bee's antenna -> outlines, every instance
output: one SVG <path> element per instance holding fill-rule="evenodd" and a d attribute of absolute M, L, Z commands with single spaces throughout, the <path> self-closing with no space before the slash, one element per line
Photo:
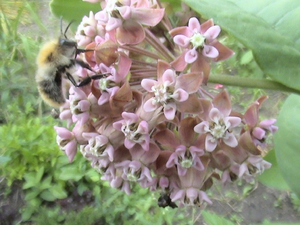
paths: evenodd
<path fill-rule="evenodd" d="M 75 20 L 71 20 L 71 21 L 66 28 L 64 33 L 64 37 L 67 39 L 68 39 L 66 35 L 67 32 L 69 28 L 74 21 Z"/>
<path fill-rule="evenodd" d="M 62 16 L 60 16 L 60 23 L 61 35 L 63 34 L 62 25 Z"/>

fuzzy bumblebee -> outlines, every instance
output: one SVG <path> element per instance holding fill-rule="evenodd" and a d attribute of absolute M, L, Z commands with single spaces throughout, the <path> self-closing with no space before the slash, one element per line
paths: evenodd
<path fill-rule="evenodd" d="M 86 78 L 78 84 L 77 83 L 72 75 L 72 71 L 76 64 L 80 66 L 89 70 L 93 71 L 88 64 L 80 60 L 76 59 L 76 56 L 81 53 L 92 50 L 77 49 L 77 42 L 67 39 L 66 33 L 72 22 L 66 27 L 64 34 L 61 28 L 61 36 L 57 40 L 51 41 L 45 44 L 41 49 L 37 57 L 37 68 L 36 79 L 37 85 L 40 95 L 45 102 L 49 105 L 56 108 L 60 107 L 65 101 L 64 79 L 68 78 L 75 87 L 81 87 L 90 83 L 94 79 L 98 79 L 102 78 L 104 74 L 97 74 Z"/>

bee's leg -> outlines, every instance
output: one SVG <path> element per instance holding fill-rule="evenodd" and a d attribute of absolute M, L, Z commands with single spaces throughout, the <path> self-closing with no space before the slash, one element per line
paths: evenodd
<path fill-rule="evenodd" d="M 67 77 L 75 87 L 79 87 L 78 86 L 74 78 L 70 73 L 66 72 Z"/>
<path fill-rule="evenodd" d="M 93 72 L 94 72 L 92 68 L 85 62 L 81 60 L 75 59 L 73 60 L 72 60 L 74 64 L 77 64 L 83 68 L 87 69 Z"/>
<path fill-rule="evenodd" d="M 104 74 L 98 74 L 91 76 L 85 78 L 81 83 L 76 86 L 79 87 L 80 87 L 84 86 L 88 84 L 93 80 L 97 80 L 102 78 L 108 74 L 106 73 Z"/>
<path fill-rule="evenodd" d="M 81 53 L 92 51 L 94 51 L 94 49 L 78 49 L 77 47 L 76 51 L 76 55 L 80 54 Z"/>

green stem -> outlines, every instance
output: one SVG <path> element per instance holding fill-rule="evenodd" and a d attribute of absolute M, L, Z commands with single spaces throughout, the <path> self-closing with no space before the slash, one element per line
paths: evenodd
<path fill-rule="evenodd" d="M 291 92 L 295 93 L 300 94 L 300 91 L 295 89 L 290 88 L 281 84 L 281 83 L 271 80 L 264 79 L 250 78 L 241 77 L 229 75 L 214 75 L 210 74 L 208 82 L 212 83 L 216 83 L 231 86 L 235 86 L 251 88 L 268 89 L 281 91 L 286 92 Z"/>

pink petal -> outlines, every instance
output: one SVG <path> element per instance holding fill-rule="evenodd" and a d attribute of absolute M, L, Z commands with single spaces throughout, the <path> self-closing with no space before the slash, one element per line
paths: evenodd
<path fill-rule="evenodd" d="M 152 87 L 157 85 L 159 83 L 155 80 L 151 79 L 144 79 L 141 81 L 141 85 L 146 91 L 151 92 L 153 92 Z"/>
<path fill-rule="evenodd" d="M 137 131 L 138 132 L 143 134 L 147 134 L 149 130 L 149 127 L 147 122 L 145 121 L 141 121 L 139 124 Z M 136 115 L 135 113 L 134 115 Z"/>
<path fill-rule="evenodd" d="M 224 143 L 229 146 L 232 147 L 236 147 L 238 144 L 237 140 L 233 133 L 227 133 L 225 137 L 223 139 Z"/>
<path fill-rule="evenodd" d="M 163 73 L 162 78 L 162 82 L 164 82 L 168 81 L 170 85 L 174 84 L 176 81 L 176 76 L 174 70 L 170 69 L 168 69 Z"/>
<path fill-rule="evenodd" d="M 122 25 L 122 21 L 119 19 L 117 19 L 112 17 L 110 18 L 109 19 L 107 23 L 106 22 L 106 27 L 105 27 L 107 31 L 111 31 L 121 26 Z"/>
<path fill-rule="evenodd" d="M 141 8 L 132 8 L 131 17 L 131 18 L 144 25 L 149 26 L 156 26 L 162 19 L 164 15 L 164 9 L 159 9 Z"/>
<path fill-rule="evenodd" d="M 166 177 L 161 177 L 159 181 L 159 186 L 164 189 L 168 187 L 169 185 L 169 179 Z"/>
<path fill-rule="evenodd" d="M 199 191 L 199 197 L 200 199 L 205 201 L 209 204 L 212 204 L 212 202 L 204 191 Z"/>
<path fill-rule="evenodd" d="M 145 33 L 143 28 L 140 24 L 133 20 L 127 20 L 123 22 L 122 26 L 119 27 L 116 32 L 117 41 L 122 45 L 128 44 L 131 45 L 135 45 L 140 43 L 144 40 L 145 36 Z"/>
<path fill-rule="evenodd" d="M 184 90 L 180 88 L 176 90 L 172 96 L 173 98 L 174 99 L 179 102 L 182 102 L 187 100 L 189 96 L 189 94 Z"/>
<path fill-rule="evenodd" d="M 89 110 L 90 108 L 90 102 L 86 100 L 81 100 L 78 104 L 78 105 L 80 109 L 80 111 L 85 112 Z"/>
<path fill-rule="evenodd" d="M 171 198 L 174 203 L 175 201 L 183 199 L 184 195 L 185 195 L 185 191 L 183 190 L 177 190 L 179 191 L 174 191 L 175 193 Z"/>
<path fill-rule="evenodd" d="M 193 17 L 189 19 L 188 26 L 192 31 L 196 32 L 200 32 L 201 27 L 199 21 L 196 17 Z"/>
<path fill-rule="evenodd" d="M 201 32 L 200 33 L 204 34 L 208 29 L 214 25 L 213 19 L 210 19 L 201 24 Z"/>
<path fill-rule="evenodd" d="M 165 117 L 169 120 L 173 120 L 175 116 L 176 111 L 176 107 L 175 103 L 170 103 L 164 106 L 164 113 Z"/>
<path fill-rule="evenodd" d="M 204 34 L 205 37 L 210 41 L 216 38 L 219 34 L 221 30 L 221 28 L 219 26 L 215 25 L 215 26 L 210 27 Z"/>
<path fill-rule="evenodd" d="M 143 106 L 145 111 L 147 112 L 151 112 L 157 109 L 158 105 L 157 104 L 153 104 L 153 98 L 148 99 L 144 104 L 144 106 Z"/>
<path fill-rule="evenodd" d="M 124 79 L 127 75 L 130 69 L 132 62 L 131 60 L 126 54 L 120 53 L 118 65 L 118 72 L 116 76 L 115 82 L 118 83 L 124 80 Z"/>
<path fill-rule="evenodd" d="M 168 160 L 166 164 L 166 167 L 169 168 L 173 167 L 175 164 L 175 159 L 177 159 L 177 154 L 175 153 L 173 153 Z"/>
<path fill-rule="evenodd" d="M 211 134 L 207 134 L 205 141 L 205 150 L 209 152 L 212 152 L 217 146 L 217 141 Z"/>
<path fill-rule="evenodd" d="M 113 127 L 118 130 L 121 130 L 123 125 L 124 120 L 121 120 L 113 123 Z"/>
<path fill-rule="evenodd" d="M 209 128 L 209 122 L 205 121 L 202 122 L 194 127 L 194 131 L 197 133 L 202 134 L 207 133 Z"/>
<path fill-rule="evenodd" d="M 215 108 L 217 108 L 225 118 L 227 116 L 230 114 L 232 107 L 231 109 L 231 104 L 230 97 L 227 91 L 224 90 L 215 96 L 212 102 Z"/>
<path fill-rule="evenodd" d="M 220 111 L 216 108 L 212 108 L 210 112 L 209 113 L 209 118 L 216 123 L 218 123 L 220 119 L 222 119 L 223 116 L 222 116 Z"/>
<path fill-rule="evenodd" d="M 190 199 L 190 202 L 194 203 L 192 202 L 194 202 L 197 197 L 198 199 L 198 190 L 197 190 L 194 188 L 188 188 L 186 191 L 186 197 Z"/>
<path fill-rule="evenodd" d="M 192 49 L 188 51 L 187 52 L 185 55 L 185 62 L 189 63 L 190 64 L 196 61 L 196 60 L 198 56 L 198 54 L 196 50 L 194 49 Z"/>
<path fill-rule="evenodd" d="M 107 12 L 105 11 L 100 11 L 95 14 L 95 19 L 102 22 L 107 23 L 108 19 L 109 19 L 108 16 Z"/>
<path fill-rule="evenodd" d="M 77 144 L 75 140 L 70 142 L 64 147 L 64 149 L 67 156 L 68 156 L 69 162 L 72 162 L 76 154 L 77 150 Z"/>
<path fill-rule="evenodd" d="M 179 87 L 185 90 L 188 94 L 194 93 L 198 91 L 202 82 L 203 76 L 202 77 L 202 73 L 199 72 L 197 73 L 191 73 L 180 75 L 177 79 L 177 81 L 175 87 Z"/>
<path fill-rule="evenodd" d="M 118 7 L 118 10 L 120 14 L 125 20 L 130 18 L 131 16 L 131 7 L 127 6 L 121 6 L 123 7 Z"/>
<path fill-rule="evenodd" d="M 185 55 L 187 51 L 187 50 L 185 51 L 173 61 L 170 63 L 175 70 L 178 71 L 182 71 L 186 68 L 187 64 L 187 62 L 185 60 Z"/>
<path fill-rule="evenodd" d="M 204 47 L 202 51 L 202 54 L 207 57 L 212 58 L 216 58 L 219 54 L 218 50 L 215 47 L 207 45 L 204 45 Z"/>
<path fill-rule="evenodd" d="M 209 64 L 208 59 L 201 54 L 199 54 L 195 62 L 191 64 L 191 72 L 197 73 L 202 72 L 203 72 L 203 83 L 206 84 L 207 84 L 210 72 L 210 62 Z"/>
<path fill-rule="evenodd" d="M 132 113 L 124 112 L 123 111 L 122 116 L 126 122 L 127 125 L 132 124 L 137 122 L 139 118 L 136 114 Z"/>
<path fill-rule="evenodd" d="M 259 127 L 255 127 L 252 133 L 254 137 L 260 140 L 261 140 L 265 137 L 266 133 L 264 130 Z"/>
<path fill-rule="evenodd" d="M 259 126 L 268 130 L 271 128 L 269 127 L 271 127 L 275 124 L 277 120 L 275 119 L 267 119 L 269 120 L 264 120 L 259 123 Z"/>
<path fill-rule="evenodd" d="M 173 37 L 175 37 L 177 35 L 183 35 L 187 37 L 191 37 L 193 35 L 193 31 L 188 27 L 184 26 L 180 27 L 179 27 L 172 29 L 170 32 L 169 30 L 169 34 Z"/>
<path fill-rule="evenodd" d="M 219 54 L 216 58 L 215 58 L 212 60 L 216 62 L 220 61 L 225 60 L 229 58 L 233 55 L 235 54 L 233 50 L 230 49 L 216 40 L 214 40 L 210 45 L 215 47 L 218 50 Z"/>
<path fill-rule="evenodd" d="M 174 38 L 174 43 L 175 43 L 180 46 L 186 48 L 187 48 L 190 42 L 190 38 L 187 37 L 183 35 L 176 35 Z"/>
<path fill-rule="evenodd" d="M 63 127 L 60 127 L 54 126 L 54 128 L 56 131 L 58 136 L 62 139 L 63 139 L 67 140 L 72 138 L 73 136 L 73 134 L 67 129 Z"/>
<path fill-rule="evenodd" d="M 244 115 L 244 117 L 246 124 L 247 124 L 251 127 L 253 127 L 257 124 L 259 117 L 258 119 L 259 115 L 259 104 L 257 103 L 252 103 L 248 109 L 246 111 Z"/>
<path fill-rule="evenodd" d="M 132 140 L 130 140 L 126 138 L 125 137 L 124 144 L 127 149 L 129 149 L 133 148 L 133 146 L 137 143 L 130 141 Z"/>
<path fill-rule="evenodd" d="M 103 93 L 102 91 L 102 94 L 98 100 L 98 105 L 102 105 L 108 102 L 110 97 L 110 94 L 109 93 L 104 91 Z"/>
<path fill-rule="evenodd" d="M 105 151 L 106 151 L 109 157 L 109 159 L 112 163 L 113 161 L 113 157 L 114 149 L 112 145 L 108 145 L 108 146 Z"/>
<path fill-rule="evenodd" d="M 224 121 L 228 121 L 230 123 L 230 127 L 233 128 L 237 126 L 241 123 L 241 118 L 237 117 L 228 116 L 230 117 L 226 117 L 224 120 Z"/>

